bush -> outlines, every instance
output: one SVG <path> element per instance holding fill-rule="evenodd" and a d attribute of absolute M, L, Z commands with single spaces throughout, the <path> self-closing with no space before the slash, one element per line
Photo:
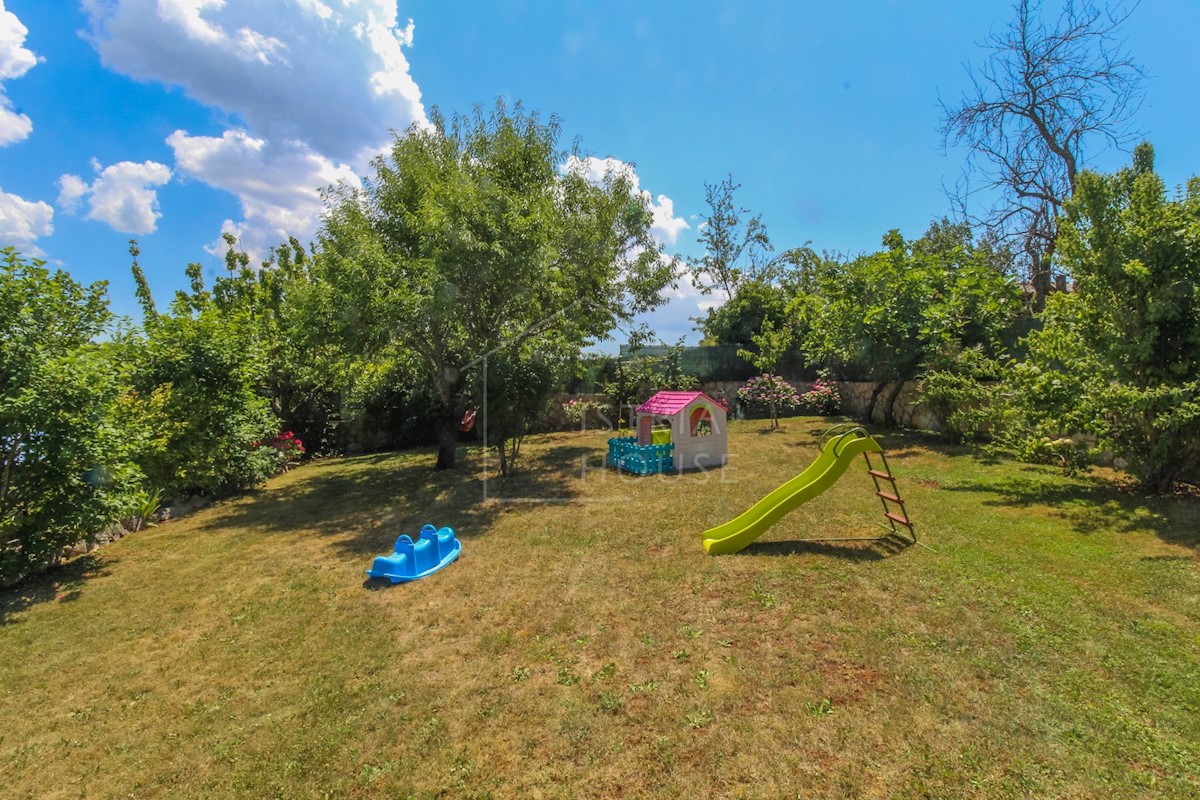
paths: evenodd
<path fill-rule="evenodd" d="M 574 398 L 562 404 L 562 408 L 564 413 L 573 426 L 586 427 L 586 421 L 589 416 L 596 418 L 599 423 L 609 412 L 610 408 L 607 404 L 594 400 L 582 398 Z"/>
<path fill-rule="evenodd" d="M 9 247 L 0 264 L 0 585 L 8 585 L 56 560 L 63 546 L 85 539 L 130 512 L 142 476 L 130 459 L 130 439 L 116 412 L 120 372 L 112 344 L 98 344 L 92 340 L 110 330 L 104 282 L 84 288 L 61 272 L 49 273 L 40 261 L 25 262 Z"/>
<path fill-rule="evenodd" d="M 809 390 L 799 395 L 797 406 L 802 413 L 825 416 L 831 416 L 837 414 L 840 410 L 840 392 L 835 382 L 823 377 L 812 384 Z"/>
<path fill-rule="evenodd" d="M 147 306 L 145 339 L 130 347 L 130 358 L 137 362 L 133 379 L 134 391 L 124 400 L 128 415 L 140 422 L 139 428 L 150 432 L 139 444 L 139 462 L 153 485 L 165 488 L 167 496 L 222 495 L 256 485 L 281 469 L 276 450 L 253 445 L 271 439 L 280 428 L 269 401 L 260 391 L 267 373 L 265 356 L 248 314 L 241 310 L 221 310 L 200 284 L 198 268 L 189 267 L 193 294 L 178 293 L 170 314 L 159 314 Z"/>

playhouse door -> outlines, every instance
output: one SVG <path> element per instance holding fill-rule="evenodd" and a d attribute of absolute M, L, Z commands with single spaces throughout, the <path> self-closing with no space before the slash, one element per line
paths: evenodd
<path fill-rule="evenodd" d="M 650 414 L 644 414 L 638 420 L 638 445 L 651 445 L 653 420 Z"/>

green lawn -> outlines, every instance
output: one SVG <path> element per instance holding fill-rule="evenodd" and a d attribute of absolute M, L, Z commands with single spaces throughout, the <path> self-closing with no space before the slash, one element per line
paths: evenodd
<path fill-rule="evenodd" d="M 1052 468 L 1001 461 L 914 434 L 880 435 L 924 546 L 796 543 L 805 536 L 854 536 L 879 531 L 880 509 L 864 470 L 856 469 L 740 555 L 711 558 L 700 548 L 700 532 L 735 515 L 811 462 L 825 419 L 795 418 L 773 435 L 759 422 L 733 423 L 728 472 L 640 480 L 595 470 L 606 439 L 602 432 L 538 437 L 527 444 L 527 474 L 482 485 L 479 469 L 434 474 L 431 451 L 332 460 L 294 469 L 255 493 L 127 538 L 0 596 L 0 790 L 3 797 L 579 797 L 1200 798 L 1200 501 L 1195 496 L 1146 499 L 1123 490 L 1110 473 L 1069 480 Z M 455 527 L 465 548 L 459 561 L 429 579 L 394 587 L 363 584 L 369 560 L 427 521 Z"/>

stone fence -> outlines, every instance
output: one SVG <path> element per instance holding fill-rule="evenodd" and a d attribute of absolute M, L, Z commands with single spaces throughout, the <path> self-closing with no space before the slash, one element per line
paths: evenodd
<path fill-rule="evenodd" d="M 896 423 L 902 427 L 938 431 L 944 429 L 944 422 L 920 404 L 919 387 L 917 381 L 904 381 L 893 403 L 892 414 Z M 864 419 L 877 383 L 838 381 L 837 384 L 841 398 L 841 415 L 858 419 Z M 585 399 L 608 403 L 607 397 L 593 395 L 564 395 L 552 404 L 545 426 L 545 430 L 570 430 L 573 426 L 561 409 L 561 404 L 573 398 Z M 731 409 L 737 409 L 737 393 L 746 381 L 703 382 L 698 388 L 715 399 L 727 401 Z M 880 423 L 884 422 L 883 403 L 896 387 L 893 383 L 886 385 L 879 395 L 871 422 Z M 587 428 L 603 427 L 604 422 L 593 415 L 588 417 Z M 800 392 L 806 391 L 812 385 L 806 382 L 788 381 Z M 616 415 L 611 412 L 606 417 L 615 423 Z"/>

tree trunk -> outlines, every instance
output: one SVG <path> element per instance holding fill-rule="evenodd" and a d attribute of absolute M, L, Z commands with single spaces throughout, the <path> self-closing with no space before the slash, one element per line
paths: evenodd
<path fill-rule="evenodd" d="M 894 406 L 897 399 L 903 388 L 903 381 L 897 381 L 893 390 L 888 393 L 886 404 L 884 408 L 884 423 L 886 427 L 893 428 L 897 427 L 894 410 Z"/>
<path fill-rule="evenodd" d="M 497 447 L 499 456 L 501 476 L 506 477 L 509 475 L 511 467 L 509 462 L 506 444 L 506 440 L 502 437 Z"/>
<path fill-rule="evenodd" d="M 439 421 L 437 433 L 438 445 L 438 452 L 435 470 L 455 469 L 456 465 L 456 455 L 459 427 L 459 420 L 454 418 L 453 411 L 451 413 L 442 417 Z"/>
<path fill-rule="evenodd" d="M 1028 251 L 1031 257 L 1031 267 L 1030 280 L 1034 292 L 1032 312 L 1041 314 L 1044 310 L 1047 297 L 1051 290 L 1052 283 L 1050 267 L 1056 245 L 1051 241 L 1045 245 L 1044 250 L 1034 246 L 1029 248 Z"/>
<path fill-rule="evenodd" d="M 1181 465 L 1177 460 L 1171 459 L 1160 466 L 1152 469 L 1142 482 L 1145 489 L 1154 494 L 1170 494 L 1181 471 Z"/>
<path fill-rule="evenodd" d="M 869 401 L 864 412 L 864 416 L 862 421 L 869 424 L 873 422 L 873 413 L 877 402 L 880 395 L 886 387 L 888 383 L 877 383 L 873 390 Z"/>

